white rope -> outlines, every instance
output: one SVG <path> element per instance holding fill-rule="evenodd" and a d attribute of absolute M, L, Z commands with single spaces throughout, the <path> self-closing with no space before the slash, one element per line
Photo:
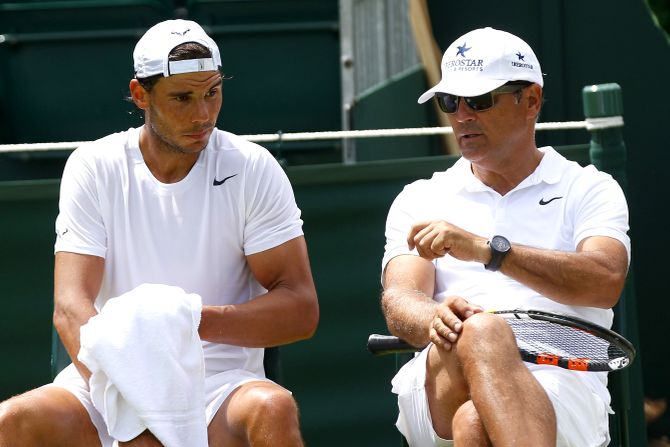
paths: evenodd
<path fill-rule="evenodd" d="M 63 142 L 41 143 L 3 144 L 5 145 L 0 145 L 0 153 L 17 152 L 38 152 L 49 151 L 68 150 L 72 150 L 88 142 L 86 141 L 81 141 L 79 142 Z"/>
<path fill-rule="evenodd" d="M 449 127 L 426 127 L 418 128 L 380 129 L 337 131 L 284 133 L 241 135 L 242 138 L 258 143 L 269 142 L 306 141 L 360 138 L 368 138 L 414 136 L 421 136 L 445 134 L 453 134 L 453 129 Z M 584 121 L 550 122 L 536 124 L 536 130 L 558 130 L 585 129 L 589 131 L 623 126 L 623 116 L 588 119 Z M 74 142 L 30 143 L 20 144 L 8 144 L 0 145 L 0 153 L 72 150 L 88 142 Z"/>
<path fill-rule="evenodd" d="M 613 117 L 593 118 L 585 120 L 587 124 L 586 128 L 588 131 L 604 129 L 616 127 L 623 127 L 624 123 L 622 116 L 615 116 Z"/>

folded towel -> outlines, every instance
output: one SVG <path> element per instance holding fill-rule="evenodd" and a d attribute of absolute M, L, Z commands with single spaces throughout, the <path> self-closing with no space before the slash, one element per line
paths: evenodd
<path fill-rule="evenodd" d="M 129 292 L 109 300 L 100 312 L 80 328 L 81 346 L 78 358 L 92 373 L 89 383 L 93 404 L 106 421 L 110 436 L 119 441 L 130 441 L 148 428 L 165 447 L 208 447 L 205 412 L 204 381 L 204 362 L 202 346 L 197 330 L 200 322 L 202 303 L 200 295 L 186 293 L 181 288 L 154 284 L 143 284 Z"/>

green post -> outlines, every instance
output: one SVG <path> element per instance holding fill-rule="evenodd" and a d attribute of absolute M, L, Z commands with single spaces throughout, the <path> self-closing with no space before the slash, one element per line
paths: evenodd
<path fill-rule="evenodd" d="M 611 421 L 612 446 L 631 447 L 647 445 L 643 406 L 643 382 L 640 356 L 636 300 L 633 279 L 633 269 L 631 265 L 625 287 L 619 302 L 614 310 L 615 314 L 614 329 L 633 343 L 637 350 L 637 358 L 629 368 L 609 375 L 613 406 L 618 413 Z M 613 176 L 619 183 L 625 193 L 627 188 L 626 163 L 626 150 L 623 138 L 622 126 L 591 129 L 590 158 L 595 167 Z M 621 88 L 617 83 L 585 86 L 583 92 L 584 113 L 587 120 L 596 120 L 602 118 L 623 117 L 623 104 Z"/>

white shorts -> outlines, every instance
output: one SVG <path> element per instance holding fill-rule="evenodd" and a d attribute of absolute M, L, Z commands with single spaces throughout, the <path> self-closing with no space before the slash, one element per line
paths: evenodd
<path fill-rule="evenodd" d="M 273 382 L 263 376 L 245 370 L 237 369 L 219 373 L 206 377 L 205 382 L 206 421 L 208 426 L 223 403 L 232 392 L 243 384 L 253 381 L 260 381 Z M 65 389 L 75 395 L 86 409 L 98 432 L 102 447 L 114 447 L 114 439 L 109 436 L 107 427 L 102 416 L 95 408 L 90 397 L 88 385 L 83 379 L 72 363 L 58 374 L 53 383 L 46 386 L 55 386 Z"/>
<path fill-rule="evenodd" d="M 601 447 L 609 445 L 609 414 L 611 410 L 608 404 L 576 375 L 593 373 L 572 372 L 558 367 L 527 364 L 532 373 L 548 394 L 555 410 L 557 422 L 557 447 Z M 396 425 L 411 447 L 453 447 L 453 441 L 440 438 L 434 430 L 425 389 L 426 365 L 429 348 L 426 348 L 413 359 L 403 366 L 392 381 L 393 392 L 398 395 L 399 416 Z"/>

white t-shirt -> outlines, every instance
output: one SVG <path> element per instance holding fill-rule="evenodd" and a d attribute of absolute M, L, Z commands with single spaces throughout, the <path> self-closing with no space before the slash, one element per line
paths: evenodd
<path fill-rule="evenodd" d="M 163 284 L 181 287 L 188 293 L 198 293 L 206 306 L 243 303 L 265 292 L 252 275 L 244 257 L 275 247 L 302 234 L 302 222 L 289 181 L 279 165 L 266 149 L 226 132 L 216 129 L 188 175 L 177 183 L 165 184 L 158 181 L 146 166 L 139 148 L 140 128 L 114 134 L 79 148 L 69 157 L 62 178 L 55 250 L 92 255 L 106 258 L 101 290 L 94 303 L 99 311 L 107 300 L 129 291 L 143 283 Z M 263 350 L 203 342 L 207 374 L 234 369 L 244 369 L 262 373 Z"/>
<path fill-rule="evenodd" d="M 596 170 L 593 166 L 583 167 L 566 159 L 550 147 L 539 148 L 545 154 L 536 170 L 511 191 L 503 196 L 482 183 L 472 172 L 470 162 L 461 157 L 448 171 L 435 173 L 431 179 L 417 181 L 405 187 L 392 204 L 386 224 L 386 244 L 382 267 L 382 271 L 393 257 L 404 254 L 418 254 L 408 249 L 406 239 L 411 225 L 422 220 L 445 220 L 470 232 L 489 239 L 496 234 L 503 235 L 511 242 L 539 248 L 575 252 L 580 241 L 590 236 L 606 236 L 619 240 L 625 246 L 630 258 L 630 241 L 628 235 L 628 209 L 624 195 L 619 185 L 610 175 Z M 544 297 L 537 292 L 499 272 L 488 272 L 481 263 L 460 261 L 448 255 L 433 261 L 436 269 L 435 300 L 441 302 L 449 295 L 457 295 L 486 309 L 504 310 L 513 309 L 533 309 L 576 316 L 610 328 L 614 317 L 611 309 L 563 305 Z M 604 374 L 597 375 L 604 382 Z"/>

